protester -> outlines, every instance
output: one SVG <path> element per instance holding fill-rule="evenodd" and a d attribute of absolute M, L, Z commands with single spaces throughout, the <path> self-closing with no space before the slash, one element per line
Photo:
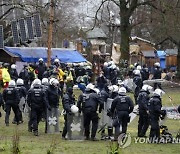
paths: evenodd
<path fill-rule="evenodd" d="M 10 75 L 8 71 L 9 64 L 8 63 L 4 63 L 4 68 L 2 68 L 2 75 L 3 83 L 3 87 L 4 89 L 7 88 L 9 83 L 11 79 Z"/>

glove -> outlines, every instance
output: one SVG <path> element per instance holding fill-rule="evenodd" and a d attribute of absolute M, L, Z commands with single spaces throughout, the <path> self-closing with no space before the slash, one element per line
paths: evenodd
<path fill-rule="evenodd" d="M 112 113 L 110 110 L 111 109 L 107 110 L 107 116 L 112 117 L 113 114 Z"/>
<path fill-rule="evenodd" d="M 51 110 L 51 108 L 49 104 L 47 107 L 47 108 L 50 112 Z"/>
<path fill-rule="evenodd" d="M 167 113 L 166 110 L 162 110 L 162 111 L 161 115 L 165 117 Z"/>

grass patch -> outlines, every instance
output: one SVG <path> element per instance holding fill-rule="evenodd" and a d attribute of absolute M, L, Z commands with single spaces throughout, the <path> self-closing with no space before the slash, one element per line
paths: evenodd
<path fill-rule="evenodd" d="M 45 123 L 41 121 L 39 128 L 39 137 L 34 136 L 32 133 L 28 132 L 28 124 L 26 119 L 25 122 L 17 127 L 19 139 L 19 144 L 20 150 L 22 154 L 47 154 L 48 151 L 53 151 L 53 154 L 107 154 L 110 148 L 109 147 L 111 143 L 108 141 L 100 141 L 96 142 L 86 141 L 67 141 L 61 139 L 61 134 L 45 134 L 44 129 Z M 180 144 L 145 144 L 135 143 L 134 139 L 137 135 L 137 127 L 138 117 L 136 117 L 134 121 L 130 124 L 128 128 L 128 132 L 130 133 L 132 138 L 132 142 L 130 146 L 124 149 L 120 149 L 119 153 L 126 154 L 145 154 L 143 153 L 150 154 L 167 154 L 169 153 L 178 154 L 180 150 Z M 12 141 L 14 134 L 16 130 L 16 126 L 10 123 L 10 127 L 6 127 L 4 123 L 4 118 L 5 114 L 3 111 L 3 115 L 0 119 L 0 154 L 12 154 L 12 145 L 13 147 Z M 175 137 L 180 127 L 180 121 L 176 120 L 172 120 L 168 119 L 165 124 L 168 126 L 169 130 L 173 135 Z M 173 100 L 173 104 L 180 104 L 179 102 L 180 98 L 179 91 L 170 91 L 169 94 Z M 172 106 L 172 105 L 167 96 L 163 96 L 163 106 Z M 61 116 L 60 121 L 60 127 L 62 131 L 63 125 L 63 119 Z M 11 113 L 11 122 L 14 115 Z M 97 134 L 98 139 L 101 135 Z M 79 94 L 79 92 L 75 92 L 75 94 Z M 147 135 L 149 135 L 149 131 L 148 129 Z M 62 110 L 62 105 L 60 107 Z"/>

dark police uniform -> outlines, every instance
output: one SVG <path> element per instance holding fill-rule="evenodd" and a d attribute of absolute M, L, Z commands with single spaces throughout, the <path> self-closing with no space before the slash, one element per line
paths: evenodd
<path fill-rule="evenodd" d="M 8 88 L 3 91 L 3 97 L 5 104 L 5 110 L 6 114 L 5 119 L 5 123 L 8 127 L 9 123 L 9 115 L 10 117 L 11 108 L 12 108 L 15 115 L 16 121 L 17 119 L 17 124 L 19 124 L 18 108 L 19 101 L 20 99 L 18 93 L 18 92 L 14 86 L 9 86 Z"/>
<path fill-rule="evenodd" d="M 34 87 L 28 91 L 28 93 L 27 102 L 29 106 L 31 109 L 31 113 L 30 118 L 34 135 L 38 136 L 38 125 L 41 119 L 44 107 L 46 105 L 46 101 L 45 94 L 43 90 L 40 85 L 34 85 Z"/>
<path fill-rule="evenodd" d="M 129 121 L 129 114 L 133 111 L 134 107 L 133 102 L 130 97 L 125 95 L 126 94 L 121 94 L 115 98 L 112 103 L 111 108 L 111 112 L 113 115 L 116 109 L 116 113 L 118 117 L 118 122 L 115 126 L 115 138 L 116 140 L 119 134 L 120 123 L 122 126 L 122 133 L 126 133 L 127 129 L 127 125 Z"/>
<path fill-rule="evenodd" d="M 27 92 L 25 87 L 21 85 L 17 85 L 16 89 L 19 95 L 20 101 L 22 97 L 26 98 L 26 96 Z M 18 111 L 19 119 L 20 122 L 23 122 L 22 112 L 20 108 L 20 104 L 21 106 L 22 104 L 21 105 L 19 101 L 18 105 L 19 103 L 18 107 Z M 17 122 L 15 116 L 13 122 L 14 123 L 16 123 Z M 22 108 L 24 108 L 25 104 L 24 103 Z"/>
<path fill-rule="evenodd" d="M 150 99 L 148 105 L 149 112 L 150 116 L 150 123 L 151 127 L 150 132 L 150 137 L 151 139 L 155 138 L 159 138 L 160 137 L 160 133 L 159 122 L 160 115 L 163 115 L 164 117 L 165 113 L 162 109 L 161 111 L 162 103 L 160 96 L 156 94 L 154 94 Z"/>
<path fill-rule="evenodd" d="M 149 92 L 142 89 L 140 92 L 138 97 L 137 100 L 139 107 L 139 114 L 138 129 L 138 136 L 141 137 L 145 136 L 147 130 L 149 126 L 149 119 L 148 108 L 149 96 Z"/>
<path fill-rule="evenodd" d="M 103 107 L 103 103 L 99 95 L 95 93 L 95 91 L 88 89 L 86 89 L 85 93 L 79 96 L 78 105 L 80 112 L 82 111 L 83 113 L 84 121 L 85 135 L 86 139 L 89 139 L 90 131 L 90 124 L 92 120 L 92 125 L 91 140 L 96 140 L 96 138 L 95 138 L 98 126 L 98 115 L 97 110 L 99 105 L 99 109 L 100 113 Z"/>
<path fill-rule="evenodd" d="M 68 131 L 69 133 L 72 132 L 68 129 L 70 129 L 70 124 L 72 123 L 73 117 L 72 118 L 73 114 L 72 112 L 71 114 L 71 106 L 74 105 L 75 105 L 75 99 L 73 94 L 73 90 L 72 88 L 68 88 L 67 92 L 63 97 L 62 101 L 63 105 L 63 107 L 66 112 L 64 116 L 64 121 L 65 119 L 63 133 L 62 132 L 62 137 L 65 138 Z M 68 138 L 70 139 L 71 138 L 71 134 L 68 134 Z"/>
<path fill-rule="evenodd" d="M 134 82 L 136 86 L 134 94 L 135 102 L 137 105 L 137 98 L 141 89 L 143 85 L 142 79 L 139 75 L 135 75 L 133 79 L 133 83 Z"/>
<path fill-rule="evenodd" d="M 155 67 L 153 75 L 153 78 L 151 79 L 161 79 L 161 75 L 162 71 L 160 67 Z M 155 81 L 154 86 L 154 90 L 158 88 L 158 86 L 161 90 L 162 88 L 161 87 L 161 83 L 156 83 Z"/>

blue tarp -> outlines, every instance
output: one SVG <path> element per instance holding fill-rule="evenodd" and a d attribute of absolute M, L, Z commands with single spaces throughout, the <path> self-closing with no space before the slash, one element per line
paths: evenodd
<path fill-rule="evenodd" d="M 161 68 L 164 68 L 162 69 L 166 68 L 166 53 L 163 51 L 157 51 L 157 54 L 160 60 L 160 64 Z"/>
<path fill-rule="evenodd" d="M 23 62 L 37 62 L 39 58 L 43 58 L 46 63 L 47 59 L 47 48 L 43 47 L 6 47 L 3 49 L 7 51 L 20 57 L 21 58 Z M 52 54 L 51 59 L 54 60 L 56 58 L 58 58 L 61 62 L 66 63 L 73 63 L 86 62 L 86 60 L 77 50 L 67 49 L 56 48 L 52 48 Z"/>
<path fill-rule="evenodd" d="M 166 57 L 166 53 L 163 51 L 159 50 L 158 52 L 157 50 L 157 54 L 160 59 L 163 58 L 165 59 Z"/>

